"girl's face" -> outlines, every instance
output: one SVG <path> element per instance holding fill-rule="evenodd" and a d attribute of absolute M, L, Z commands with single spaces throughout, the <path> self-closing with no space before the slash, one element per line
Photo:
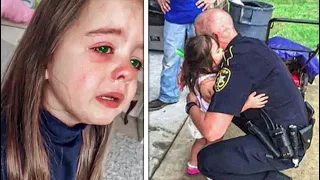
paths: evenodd
<path fill-rule="evenodd" d="M 91 0 L 68 31 L 64 35 L 62 39 L 59 43 L 54 53 L 52 61 L 47 65 L 46 76 L 48 83 L 45 89 L 44 105 L 47 110 L 66 124 L 70 126 L 79 123 L 102 125 L 108 124 L 126 107 L 128 107 L 135 94 L 137 86 L 137 77 L 143 63 L 143 1 L 139 0 Z"/>
<path fill-rule="evenodd" d="M 223 57 L 224 53 L 223 49 L 218 47 L 218 45 L 214 39 L 211 39 L 212 42 L 211 55 L 214 61 L 213 66 L 212 64 L 214 70 L 218 69 L 218 65 L 220 64 Z"/>

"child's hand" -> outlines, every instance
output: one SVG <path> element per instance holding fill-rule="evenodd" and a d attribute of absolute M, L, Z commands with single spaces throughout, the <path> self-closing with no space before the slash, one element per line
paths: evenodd
<path fill-rule="evenodd" d="M 252 93 L 248 96 L 247 102 L 246 100 L 245 104 L 243 108 L 243 111 L 248 110 L 246 109 L 261 108 L 265 106 L 265 105 L 268 101 L 268 96 L 265 95 L 267 94 L 263 94 L 255 95 L 258 93 L 254 92 Z"/>
<path fill-rule="evenodd" d="M 265 105 L 268 101 L 268 96 L 266 96 L 266 94 L 262 93 L 264 94 L 255 95 L 258 93 L 254 92 L 250 94 L 246 102 L 248 105 L 248 109 L 251 108 L 261 108 L 265 106 Z"/>
<path fill-rule="evenodd" d="M 177 79 L 178 87 L 180 91 L 184 91 L 183 90 L 186 85 L 186 84 L 183 77 L 184 76 L 182 67 L 178 75 Z"/>

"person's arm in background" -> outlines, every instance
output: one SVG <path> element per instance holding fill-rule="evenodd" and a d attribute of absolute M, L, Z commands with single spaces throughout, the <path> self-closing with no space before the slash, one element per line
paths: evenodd
<path fill-rule="evenodd" d="M 203 11 L 207 9 L 211 9 L 214 8 L 214 3 L 218 0 L 198 0 L 196 3 L 196 5 L 197 7 L 202 9 Z"/>
<path fill-rule="evenodd" d="M 170 0 L 157 0 L 158 3 L 163 13 L 166 14 L 169 10 L 170 12 Z"/>

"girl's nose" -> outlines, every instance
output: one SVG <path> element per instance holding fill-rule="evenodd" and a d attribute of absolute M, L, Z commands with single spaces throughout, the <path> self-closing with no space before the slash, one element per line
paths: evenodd
<path fill-rule="evenodd" d="M 112 80 L 117 81 L 122 81 L 127 83 L 134 79 L 137 75 L 137 73 L 130 63 L 129 59 L 127 63 L 122 63 L 117 66 L 112 72 L 111 75 Z"/>

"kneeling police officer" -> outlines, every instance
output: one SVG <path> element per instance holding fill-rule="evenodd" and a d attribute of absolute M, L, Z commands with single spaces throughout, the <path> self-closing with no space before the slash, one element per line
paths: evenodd
<path fill-rule="evenodd" d="M 195 26 L 197 35 L 206 34 L 217 37 L 220 47 L 225 50 L 225 58 L 220 65 L 221 69 L 218 74 L 213 97 L 207 113 L 202 113 L 195 103 L 196 99 L 193 94 L 188 94 L 186 110 L 203 136 L 210 141 L 215 141 L 223 137 L 231 122 L 238 126 L 246 135 L 212 144 L 201 150 L 198 155 L 198 169 L 205 175 L 216 180 L 260 180 L 292 179 L 279 171 L 298 166 L 310 145 L 312 137 L 313 120 L 311 108 L 309 115 L 304 100 L 295 85 L 287 69 L 276 55 L 260 40 L 244 37 L 237 33 L 234 27 L 232 19 L 229 14 L 221 10 L 214 9 L 205 11 L 196 18 Z M 252 109 L 239 113 L 249 94 L 254 91 L 269 95 L 268 104 L 262 109 Z"/>

